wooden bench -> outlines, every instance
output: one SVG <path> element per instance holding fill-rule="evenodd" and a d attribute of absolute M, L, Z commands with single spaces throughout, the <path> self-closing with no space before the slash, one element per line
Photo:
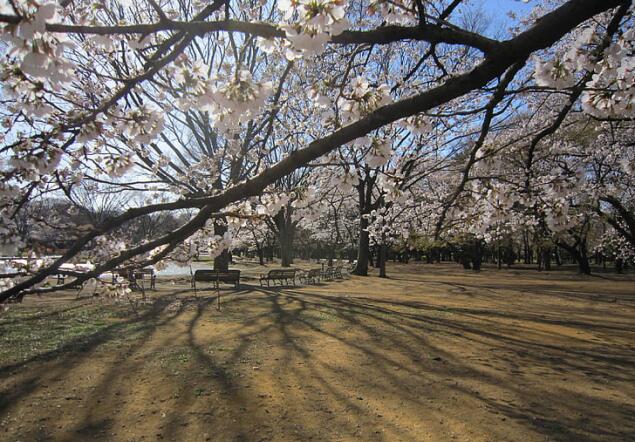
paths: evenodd
<path fill-rule="evenodd" d="M 130 287 L 133 289 L 139 289 L 144 291 L 145 287 L 144 281 L 148 280 L 150 284 L 150 289 L 155 291 L 156 287 L 156 274 L 153 268 L 145 268 L 143 269 L 138 269 L 131 272 L 130 273 L 128 278 L 130 282 Z"/>
<path fill-rule="evenodd" d="M 149 289 L 154 290 L 156 289 L 156 274 L 153 268 L 133 269 L 120 269 L 112 270 L 112 283 L 116 283 L 118 278 L 121 277 L 128 281 L 130 289 L 137 291 L 141 291 L 145 293 L 146 286 L 144 282 L 149 281 Z"/>
<path fill-rule="evenodd" d="M 329 266 L 322 270 L 321 275 L 322 279 L 329 281 L 334 279 L 334 268 L 331 266 Z"/>
<path fill-rule="evenodd" d="M 292 281 L 294 286 L 296 285 L 295 281 L 296 273 L 296 269 L 275 269 L 269 271 L 266 275 L 261 273 L 260 280 L 260 285 L 263 286 L 265 281 L 269 287 L 270 285 L 270 281 L 273 281 L 274 285 L 278 280 L 282 286 L 284 281 L 287 285 L 290 279 Z"/>
<path fill-rule="evenodd" d="M 321 274 L 321 269 L 317 268 L 319 269 L 311 269 L 307 272 L 301 277 L 301 280 L 304 279 L 305 283 L 312 283 L 316 284 L 316 283 L 320 282 Z"/>
<path fill-rule="evenodd" d="M 335 278 L 342 279 L 343 279 L 342 271 L 343 267 L 342 265 L 339 265 L 335 267 L 330 266 L 325 269 L 322 272 L 322 278 L 326 280 L 334 280 Z"/>
<path fill-rule="evenodd" d="M 220 271 L 208 269 L 199 269 L 194 272 L 192 279 L 192 286 L 195 290 L 195 294 L 197 290 L 196 282 L 210 282 L 214 283 L 214 287 L 218 290 L 220 282 L 234 284 L 235 288 L 239 288 L 240 280 L 240 270 L 234 270 Z"/>

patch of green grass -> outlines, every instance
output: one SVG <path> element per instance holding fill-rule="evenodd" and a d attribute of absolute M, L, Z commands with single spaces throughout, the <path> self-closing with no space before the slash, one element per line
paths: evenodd
<path fill-rule="evenodd" d="M 194 389 L 194 394 L 196 397 L 200 397 L 206 394 L 206 389 L 204 388 L 198 387 Z"/>
<path fill-rule="evenodd" d="M 72 346 L 64 350 L 82 352 L 88 349 L 87 342 L 90 337 L 108 327 L 121 323 L 133 317 L 133 313 L 128 309 L 122 306 L 95 304 L 69 304 L 62 306 L 30 307 L 14 306 L 0 317 L 0 366 L 27 360 L 40 355 L 58 350 L 65 346 Z M 125 324 L 131 327 L 131 331 L 140 324 Z M 127 336 L 128 332 L 121 335 Z"/>
<path fill-rule="evenodd" d="M 174 375 L 180 374 L 191 362 L 195 360 L 195 356 L 192 349 L 187 346 L 170 346 L 155 354 L 154 363 Z"/>

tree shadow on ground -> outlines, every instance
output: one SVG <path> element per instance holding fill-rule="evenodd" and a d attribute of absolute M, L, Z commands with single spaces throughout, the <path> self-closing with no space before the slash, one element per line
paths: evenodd
<path fill-rule="evenodd" d="M 261 287 L 242 285 L 239 291 L 223 291 L 222 311 L 217 311 L 214 291 L 193 299 L 185 288 L 177 304 L 174 296 L 161 297 L 141 317 L 114 324 L 93 335 L 70 342 L 59 349 L 24 362 L 0 368 L 0 377 L 10 381 L 0 389 L 0 415 L 22 413 L 51 383 L 66 386 L 88 366 L 95 370 L 95 377 L 83 391 L 82 406 L 74 406 L 66 428 L 45 430 L 52 439 L 95 438 L 134 440 L 142 438 L 172 440 L 245 440 L 313 439 L 416 440 L 427 434 L 443 439 L 477 439 L 481 438 L 537 440 L 546 437 L 558 440 L 627 440 L 635 435 L 633 392 L 635 365 L 633 311 L 624 311 L 608 322 L 598 320 L 605 311 L 595 311 L 591 318 L 585 308 L 568 305 L 549 312 L 507 308 L 500 298 L 490 308 L 469 306 L 450 306 L 407 300 L 394 296 L 338 296 L 338 285 L 331 285 L 333 293 L 323 293 L 324 287 Z M 471 296 L 481 299 L 498 294 L 496 288 L 475 289 Z M 137 327 L 125 344 L 111 348 L 132 323 Z M 34 423 L 26 436 L 40 431 Z"/>

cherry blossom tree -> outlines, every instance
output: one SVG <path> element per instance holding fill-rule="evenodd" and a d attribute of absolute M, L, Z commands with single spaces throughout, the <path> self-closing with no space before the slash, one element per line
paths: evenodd
<path fill-rule="evenodd" d="M 511 39 L 497 40 L 460 25 L 461 1 L 427 1 L 407 2 L 311 0 L 269 2 L 216 0 L 210 4 L 146 1 L 62 2 L 10 1 L 0 16 L 6 57 L 0 68 L 3 82 L 3 120 L 0 210 L 2 242 L 11 243 L 15 237 L 15 215 L 26 202 L 52 192 L 64 192 L 87 179 L 106 181 L 126 177 L 128 186 L 168 186 L 161 194 L 87 229 L 59 259 L 44 261 L 27 275 L 4 275 L 1 302 L 31 293 L 53 290 L 36 286 L 67 262 L 98 243 L 100 252 L 94 268 L 59 288 L 76 285 L 120 265 L 142 265 L 187 257 L 194 241 L 205 243 L 218 254 L 230 246 L 233 226 L 254 215 L 275 216 L 288 200 L 275 187 L 276 182 L 345 146 L 365 140 L 367 165 L 376 169 L 395 147 L 395 124 L 421 125 L 418 120 L 436 113 L 446 126 L 457 125 L 466 114 L 481 120 L 480 134 L 470 147 L 464 177 L 442 206 L 447 213 L 464 192 L 492 124 L 497 125 L 510 96 L 528 94 L 516 80 L 534 54 L 538 86 L 564 90 L 572 104 L 580 98 L 588 115 L 608 119 L 632 109 L 632 32 L 627 32 L 632 12 L 630 0 L 572 0 L 556 5 L 545 3 Z M 115 233 L 125 223 L 151 213 L 195 209 L 193 216 L 170 233 L 123 246 Z M 187 137 L 208 137 L 202 145 L 215 147 L 206 158 L 196 155 L 188 168 L 202 171 L 198 183 L 187 171 L 170 183 L 173 158 L 191 143 L 185 139 L 175 151 L 169 143 L 187 130 Z M 564 64 L 555 62 L 559 43 L 575 35 L 576 45 Z M 285 154 L 272 157 L 269 153 L 287 139 Z M 139 176 L 143 164 L 161 179 Z M 203 118 L 195 131 L 186 116 Z M 221 236 L 215 225 L 228 226 Z M 436 70 L 422 69 L 436 64 Z"/>

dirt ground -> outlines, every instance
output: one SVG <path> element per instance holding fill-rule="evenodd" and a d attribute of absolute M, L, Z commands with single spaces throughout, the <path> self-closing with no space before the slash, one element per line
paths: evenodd
<path fill-rule="evenodd" d="M 77 299 L 70 293 L 43 299 L 31 298 L 0 316 L 0 440 L 113 441 L 278 441 L 282 440 L 459 441 L 635 441 L 635 278 L 612 275 L 585 277 L 566 272 L 541 273 L 531 270 L 485 270 L 477 275 L 453 265 L 389 265 L 390 279 L 355 277 L 313 286 L 262 289 L 249 281 L 238 291 L 224 289 L 221 312 L 217 310 L 214 291 L 203 291 L 196 299 L 184 280 L 176 284 L 160 281 L 152 303 L 142 308 L 137 318 L 128 306 Z"/>

